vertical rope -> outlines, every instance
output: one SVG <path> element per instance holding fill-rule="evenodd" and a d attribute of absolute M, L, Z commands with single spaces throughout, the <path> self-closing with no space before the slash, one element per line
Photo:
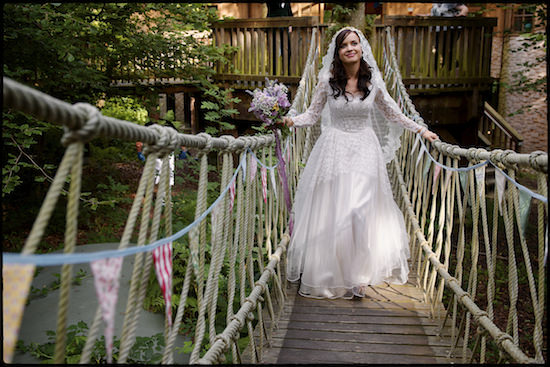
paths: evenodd
<path fill-rule="evenodd" d="M 81 185 L 82 173 L 83 151 L 84 144 L 81 142 L 76 142 L 71 145 L 75 145 L 75 163 L 71 170 L 71 180 L 67 206 L 67 212 L 64 253 L 73 253 L 76 245 L 78 224 L 78 213 Z M 68 307 L 69 301 L 69 293 L 72 275 L 72 265 L 66 264 L 62 266 L 61 276 L 60 297 L 58 308 L 58 312 L 54 358 L 55 363 L 65 363 L 66 332 Z"/>

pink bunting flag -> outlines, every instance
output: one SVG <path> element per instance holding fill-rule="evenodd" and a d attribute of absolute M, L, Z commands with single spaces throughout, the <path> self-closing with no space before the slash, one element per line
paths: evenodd
<path fill-rule="evenodd" d="M 233 180 L 230 185 L 229 187 L 230 201 L 230 207 L 229 211 L 231 212 L 233 208 L 235 196 L 235 180 Z"/>
<path fill-rule="evenodd" d="M 165 302 L 165 313 L 168 324 L 171 328 L 172 324 L 171 300 L 172 296 L 172 243 L 170 242 L 156 248 L 152 252 L 153 259 L 155 266 L 155 271 Z"/>
<path fill-rule="evenodd" d="M 266 167 L 261 167 L 261 174 L 262 190 L 264 202 L 267 203 L 267 171 Z"/>
<path fill-rule="evenodd" d="M 94 283 L 98 299 L 102 312 L 103 319 L 105 323 L 105 329 L 104 333 L 105 339 L 107 358 L 107 363 L 112 363 L 112 355 L 114 327 L 115 309 L 118 296 L 119 280 L 123 258 L 121 257 L 93 260 L 90 265 L 94 276 Z"/>
<path fill-rule="evenodd" d="M 3 362 L 10 363 L 12 359 L 27 298 L 34 274 L 35 266 L 28 264 L 2 264 L 2 271 L 3 295 L 3 305 L 2 309 L 3 317 Z"/>
<path fill-rule="evenodd" d="M 436 194 L 435 193 L 435 189 L 437 180 L 439 175 L 441 171 L 441 166 L 440 166 L 436 164 L 434 168 L 434 173 L 432 189 L 432 195 Z"/>
<path fill-rule="evenodd" d="M 255 157 L 253 156 L 251 157 L 250 166 L 250 181 L 253 182 L 255 178 L 257 169 L 257 162 Z"/>
<path fill-rule="evenodd" d="M 286 161 L 286 163 L 289 163 L 290 161 L 290 145 L 288 141 L 287 142 L 285 155 Z"/>

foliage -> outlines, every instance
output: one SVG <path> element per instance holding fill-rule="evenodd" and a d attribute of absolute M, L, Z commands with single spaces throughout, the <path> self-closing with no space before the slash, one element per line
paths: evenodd
<path fill-rule="evenodd" d="M 234 115 L 240 113 L 231 106 L 242 101 L 237 97 L 232 96 L 233 89 L 222 89 L 218 86 L 205 78 L 201 78 L 201 85 L 200 89 L 203 91 L 205 99 L 201 104 L 201 109 L 205 111 L 204 117 L 206 121 L 211 123 L 206 127 L 205 132 L 211 135 L 216 136 L 223 133 L 225 131 L 235 129 L 235 125 L 230 122 L 230 118 Z"/>
<path fill-rule="evenodd" d="M 134 122 L 143 125 L 149 121 L 147 109 L 135 98 L 128 96 L 113 96 L 105 101 L 105 103 L 101 110 L 103 115 L 123 120 Z"/>
<path fill-rule="evenodd" d="M 30 292 L 26 302 L 27 305 L 34 299 L 46 297 L 48 293 L 55 290 L 59 288 L 61 284 L 61 277 L 59 273 L 54 273 L 53 275 L 55 279 L 54 281 L 47 285 L 45 285 L 41 288 L 37 288 L 31 285 Z M 82 281 L 87 275 L 86 270 L 80 269 L 74 277 L 72 283 L 74 285 L 81 285 Z M 36 276 L 40 270 L 36 269 L 35 276 Z"/>
<path fill-rule="evenodd" d="M 330 10 L 326 10 L 324 16 L 324 22 L 330 24 L 325 33 L 323 49 L 327 50 L 327 47 L 335 33 L 342 28 L 352 24 L 352 20 L 356 12 L 357 3 L 350 2 L 344 3 L 333 3 Z M 374 19 L 378 16 L 375 14 L 365 14 L 365 23 L 363 27 L 357 27 L 368 39 L 373 31 Z"/>
<path fill-rule="evenodd" d="M 534 92 L 546 96 L 547 82 L 547 76 L 545 72 L 534 77 L 529 75 L 529 72 L 534 69 L 546 64 L 547 59 L 546 55 L 547 41 L 546 29 L 547 7 L 546 3 L 527 3 L 518 5 L 517 11 L 522 11 L 533 14 L 533 24 L 529 24 L 526 32 L 521 34 L 522 43 L 518 48 L 509 50 L 513 53 L 520 53 L 529 54 L 535 52 L 541 55 L 532 58 L 525 62 L 516 64 L 520 67 L 519 71 L 512 73 L 510 83 L 501 83 L 502 87 L 506 88 L 509 92 L 516 93 Z M 527 105 L 509 114 L 511 116 L 524 113 L 532 109 L 532 105 Z M 541 49 L 545 52 L 541 52 L 535 51 Z"/>
<path fill-rule="evenodd" d="M 140 364 L 159 364 L 162 359 L 162 350 L 165 344 L 163 334 L 159 333 L 149 337 L 136 337 L 136 340 L 129 353 L 127 363 Z M 65 362 L 69 364 L 74 364 L 78 363 L 87 339 L 88 327 L 84 320 L 67 327 L 67 342 L 65 352 Z M 55 331 L 50 330 L 46 332 L 48 338 L 48 342 L 41 344 L 32 342 L 28 345 L 19 339 L 16 348 L 23 353 L 29 353 L 33 356 L 42 361 L 49 364 L 54 363 L 54 355 L 56 334 Z M 106 364 L 105 338 L 101 335 L 101 339 L 96 339 L 91 354 L 91 364 Z M 115 336 L 113 340 L 113 362 L 117 362 L 119 354 L 120 340 Z"/>

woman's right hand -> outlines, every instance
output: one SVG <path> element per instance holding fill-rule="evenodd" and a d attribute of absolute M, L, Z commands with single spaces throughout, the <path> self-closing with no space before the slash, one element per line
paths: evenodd
<path fill-rule="evenodd" d="M 283 123 L 289 127 L 292 127 L 294 124 L 293 120 L 289 117 L 288 116 L 284 116 L 283 119 Z"/>

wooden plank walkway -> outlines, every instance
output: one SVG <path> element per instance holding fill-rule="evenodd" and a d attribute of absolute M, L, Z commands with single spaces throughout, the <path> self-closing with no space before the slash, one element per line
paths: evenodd
<path fill-rule="evenodd" d="M 298 285 L 292 285 L 287 289 L 288 300 L 271 338 L 271 349 L 264 345 L 261 363 L 273 364 L 318 363 L 379 363 L 438 364 L 460 363 L 460 358 L 448 358 L 450 341 L 450 327 L 444 328 L 439 336 L 438 320 L 430 318 L 430 306 L 423 302 L 423 292 L 415 286 L 415 279 L 412 275 L 406 285 L 384 285 L 370 288 L 365 298 L 355 300 L 321 300 L 306 298 L 297 294 Z M 249 349 L 244 354 L 245 362 L 249 362 Z M 441 312 L 444 305 L 439 305 Z"/>

